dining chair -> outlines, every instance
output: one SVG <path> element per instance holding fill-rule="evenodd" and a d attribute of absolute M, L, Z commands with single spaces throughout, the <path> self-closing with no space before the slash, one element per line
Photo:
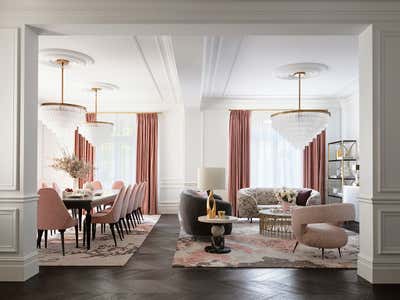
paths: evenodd
<path fill-rule="evenodd" d="M 143 222 L 144 222 L 144 219 L 142 211 L 142 207 L 143 203 L 145 200 L 146 195 L 148 190 L 148 184 L 145 180 L 143 183 L 143 191 L 140 199 L 139 200 L 138 213 L 140 216 Z"/>
<path fill-rule="evenodd" d="M 127 235 L 128 234 L 129 234 L 127 225 L 126 221 L 126 217 L 129 203 L 131 194 L 133 189 L 133 185 L 129 185 L 127 189 L 127 191 L 124 198 L 124 202 L 121 211 L 120 219 L 119 221 L 121 229 L 123 224 L 124 227 Z M 124 234 L 121 235 L 124 237 Z"/>
<path fill-rule="evenodd" d="M 94 190 L 103 190 L 103 187 L 101 182 L 97 180 L 90 183 L 92 184 Z"/>
<path fill-rule="evenodd" d="M 98 224 L 109 224 L 110 229 L 113 237 L 115 246 L 117 246 L 115 232 L 114 228 L 116 228 L 122 242 L 123 239 L 122 234 L 122 228 L 119 227 L 119 224 L 121 213 L 122 208 L 124 201 L 125 196 L 127 189 L 125 186 L 119 192 L 111 208 L 111 209 L 99 212 L 94 213 L 92 216 L 91 223 L 95 225 Z M 85 242 L 86 228 L 86 221 L 84 224 L 84 230 L 83 239 Z M 94 229 L 93 240 L 95 237 L 95 231 Z"/>
<path fill-rule="evenodd" d="M 116 180 L 118 181 L 114 181 L 112 185 L 112 189 L 115 190 L 113 189 L 117 190 L 121 189 L 124 185 L 124 182 L 121 180 Z"/>
<path fill-rule="evenodd" d="M 144 188 L 145 190 L 144 182 L 140 182 L 138 185 L 138 190 L 135 196 L 133 209 L 132 214 L 131 214 L 135 221 L 135 218 L 137 223 L 138 224 L 142 223 L 141 218 L 140 220 L 138 209 L 142 200 L 144 196 Z"/>
<path fill-rule="evenodd" d="M 133 230 L 136 226 L 136 221 L 132 215 L 134 209 L 135 199 L 137 196 L 138 191 L 139 187 L 139 184 L 134 184 L 129 200 L 126 216 L 128 227 L 130 230 L 130 225 L 129 221 L 131 222 L 132 228 Z"/>
<path fill-rule="evenodd" d="M 39 190 L 39 196 L 37 212 L 37 225 L 38 231 L 37 244 L 37 248 L 41 248 L 41 241 L 44 230 L 45 232 L 45 248 L 47 248 L 47 230 L 59 230 L 61 237 L 62 250 L 63 256 L 65 256 L 64 237 L 65 230 L 71 227 L 75 227 L 75 232 L 76 246 L 78 249 L 78 221 L 70 216 L 67 209 L 64 204 L 59 195 L 53 188 L 43 188 Z"/>

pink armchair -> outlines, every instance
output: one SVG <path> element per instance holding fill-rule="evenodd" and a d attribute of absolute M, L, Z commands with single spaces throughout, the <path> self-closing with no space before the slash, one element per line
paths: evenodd
<path fill-rule="evenodd" d="M 41 246 L 41 240 L 43 232 L 45 231 L 45 247 L 47 247 L 47 230 L 59 230 L 60 234 L 61 234 L 62 250 L 63 255 L 65 255 L 64 240 L 64 233 L 66 229 L 71 227 L 75 227 L 76 246 L 78 249 L 78 221 L 70 216 L 67 209 L 56 191 L 52 188 L 43 188 L 39 190 L 39 196 L 37 214 L 37 226 L 38 230 L 37 247 L 40 248 Z"/>
<path fill-rule="evenodd" d="M 355 219 L 355 212 L 353 204 L 345 203 L 337 203 L 339 204 L 318 205 L 302 207 L 295 207 L 292 212 L 292 229 L 297 241 L 293 251 L 294 253 L 299 243 L 312 247 L 322 248 L 322 258 L 324 258 L 324 249 L 337 248 L 341 257 L 340 248 L 347 244 L 348 237 L 345 231 L 341 226 L 344 221 L 350 221 Z"/>

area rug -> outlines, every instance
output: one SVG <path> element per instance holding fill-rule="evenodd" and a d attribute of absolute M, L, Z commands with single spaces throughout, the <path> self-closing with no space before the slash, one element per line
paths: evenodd
<path fill-rule="evenodd" d="M 79 233 L 79 248 L 75 248 L 75 236 L 74 229 L 68 229 L 65 233 L 65 256 L 62 256 L 61 243 L 59 233 L 48 237 L 48 247 L 44 249 L 44 236 L 42 239 L 42 248 L 38 249 L 40 266 L 124 266 L 136 251 L 137 251 L 160 218 L 160 215 L 145 215 L 143 223 L 138 225 L 133 231 L 127 235 L 126 232 L 123 242 L 117 237 L 117 247 L 114 246 L 113 238 L 108 225 L 105 234 L 100 234 L 100 225 L 98 225 L 95 240 L 91 240 L 91 248 L 89 251 L 83 246 L 82 239 L 82 232 Z"/>
<path fill-rule="evenodd" d="M 227 254 L 211 254 L 204 251 L 204 247 L 210 244 L 208 241 L 196 239 L 195 237 L 185 234 L 182 229 L 178 240 L 175 254 L 172 265 L 175 267 L 217 267 L 240 268 L 330 268 L 355 269 L 359 250 L 359 235 L 353 232 L 347 231 L 349 239 L 347 245 L 341 249 L 342 257 L 339 257 L 337 249 L 325 249 L 325 259 L 321 259 L 321 251 L 318 249 L 299 244 L 294 254 L 292 252 L 296 241 L 290 236 L 271 236 L 260 235 L 258 223 L 251 223 L 246 220 L 240 220 L 240 222 L 233 224 L 232 234 L 225 236 L 225 244 L 233 250 Z"/>

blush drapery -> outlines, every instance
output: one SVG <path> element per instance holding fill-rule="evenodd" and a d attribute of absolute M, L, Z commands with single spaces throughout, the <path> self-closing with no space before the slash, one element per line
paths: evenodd
<path fill-rule="evenodd" d="M 229 200 L 232 205 L 232 211 L 234 215 L 237 215 L 237 193 L 239 189 L 251 186 L 250 185 L 250 116 L 251 112 L 244 110 L 233 110 L 230 112 L 229 129 L 229 173 L 228 186 Z"/>
<path fill-rule="evenodd" d="M 303 186 L 306 188 L 310 188 L 319 191 L 321 195 L 321 203 L 325 205 L 326 175 L 326 134 L 325 130 L 324 130 L 306 146 L 303 152 Z"/>
<path fill-rule="evenodd" d="M 158 117 L 157 113 L 141 113 L 137 115 L 137 141 L 136 164 L 136 182 L 147 182 L 147 188 L 142 205 L 143 211 L 146 214 L 157 214 L 157 197 L 158 155 Z"/>
<path fill-rule="evenodd" d="M 84 183 L 87 181 L 93 181 L 94 177 L 94 166 L 95 150 L 93 145 L 91 144 L 79 133 L 79 132 L 77 128 L 75 131 L 75 141 L 74 152 L 77 158 L 86 162 L 91 165 L 90 169 L 89 174 L 87 179 L 79 179 L 79 187 L 82 188 Z"/>

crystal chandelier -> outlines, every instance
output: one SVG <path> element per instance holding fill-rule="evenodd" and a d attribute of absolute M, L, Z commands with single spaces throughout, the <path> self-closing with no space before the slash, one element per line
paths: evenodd
<path fill-rule="evenodd" d="M 298 109 L 279 112 L 271 115 L 272 127 L 276 130 L 291 143 L 298 148 L 302 148 L 312 141 L 316 136 L 318 134 L 326 128 L 330 117 L 330 112 L 326 110 L 306 109 L 301 109 L 301 80 L 306 74 L 306 72 L 294 72 L 291 77 L 298 78 Z"/>
<path fill-rule="evenodd" d="M 113 123 L 111 122 L 97 121 L 98 105 L 98 92 L 102 89 L 98 87 L 95 87 L 91 89 L 95 94 L 95 109 L 94 118 L 88 121 L 82 125 L 82 129 L 83 133 L 87 140 L 96 146 L 100 146 L 103 143 L 109 141 L 112 135 L 113 131 Z"/>
<path fill-rule="evenodd" d="M 49 102 L 41 103 L 39 110 L 39 118 L 44 124 L 47 127 L 54 132 L 57 136 L 62 138 L 66 136 L 67 132 L 72 132 L 81 124 L 85 121 L 86 108 L 80 105 L 67 103 L 64 102 L 64 71 L 65 67 L 69 64 L 69 60 L 65 59 L 58 59 L 53 62 L 60 67 L 61 71 L 61 102 Z"/>

